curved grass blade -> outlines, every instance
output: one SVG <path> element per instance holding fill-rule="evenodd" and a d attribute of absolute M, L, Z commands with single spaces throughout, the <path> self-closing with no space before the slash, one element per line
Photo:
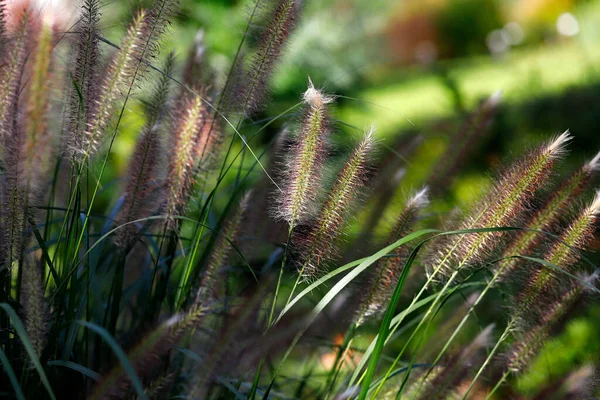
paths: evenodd
<path fill-rule="evenodd" d="M 310 315 L 311 316 L 305 328 L 299 332 L 293 340 L 279 364 L 272 378 L 269 386 L 263 398 L 268 398 L 268 394 L 273 386 L 278 373 L 283 364 L 300 338 L 306 330 L 308 326 L 315 320 L 317 316 L 344 288 L 355 278 L 378 260 L 396 248 L 421 236 L 432 233 L 439 233 L 439 230 L 431 229 L 424 229 L 412 233 L 385 247 L 374 254 L 363 259 L 358 266 L 336 283 L 318 303 L 313 309 Z"/>
<path fill-rule="evenodd" d="M 40 379 L 47 391 L 49 396 L 52 400 L 56 400 L 56 399 L 51 386 L 34 348 L 31 343 L 21 320 L 13 308 L 8 303 L 0 303 L 0 308 L 2 308 L 11 319 L 14 327 L 23 345 L 40 377 Z"/>
<path fill-rule="evenodd" d="M 128 375 L 136 392 L 140 399 L 148 400 L 142 384 L 133 367 L 127 358 L 127 356 L 123 350 L 109 333 L 103 328 L 95 324 L 82 320 L 78 320 L 74 322 L 93 331 L 102 337 L 109 346 L 110 346 L 114 353 L 121 363 L 125 371 Z"/>
<path fill-rule="evenodd" d="M 0 348 L 0 362 L 2 363 L 5 372 L 8 377 L 15 392 L 15 394 L 18 400 L 25 400 L 25 398 L 17 378 L 11 365 L 9 361 L 1 347 Z"/>
<path fill-rule="evenodd" d="M 83 375 L 97 382 L 101 381 L 102 376 L 96 372 L 86 367 L 71 361 L 59 360 L 51 360 L 53 361 L 48 361 L 47 365 L 54 366 L 59 366 L 71 369 L 75 371 L 79 372 Z"/>
<path fill-rule="evenodd" d="M 409 308 L 403 310 L 391 320 L 391 326 L 395 326 L 391 330 L 390 336 L 386 340 L 385 344 L 387 344 L 390 338 L 400 322 L 409 314 L 434 300 L 439 295 L 435 293 L 417 302 Z M 353 373 L 352 377 L 351 377 L 349 386 L 352 386 L 357 380 L 360 373 L 369 359 L 373 351 L 379 335 L 377 334 L 365 351 Z M 470 283 L 466 283 L 461 285 L 462 288 L 473 286 L 481 286 L 485 284 L 479 282 L 474 282 Z"/>
<path fill-rule="evenodd" d="M 358 398 L 360 400 L 364 400 L 369 392 L 371 383 L 385 344 L 386 338 L 389 332 L 392 319 L 400 298 L 401 293 L 410 270 L 421 248 L 428 242 L 436 238 L 443 236 L 473 233 L 498 232 L 516 230 L 522 230 L 522 228 L 510 227 L 497 227 L 495 228 L 482 228 L 442 232 L 425 239 L 416 246 L 411 253 L 406 262 L 391 299 L 383 319 L 375 346 L 367 368 Z M 437 297 L 444 293 L 437 293 Z M 379 387 L 384 383 L 382 382 Z"/>
<path fill-rule="evenodd" d="M 332 287 L 313 309 L 312 315 L 315 316 L 321 312 L 334 298 L 338 294 L 357 276 L 378 260 L 396 248 L 417 238 L 432 233 L 438 233 L 440 230 L 430 229 L 423 229 L 412 233 L 385 247 L 374 254 L 364 259 L 356 268 L 346 275 Z M 424 243 L 428 240 L 426 240 L 421 243 Z"/>

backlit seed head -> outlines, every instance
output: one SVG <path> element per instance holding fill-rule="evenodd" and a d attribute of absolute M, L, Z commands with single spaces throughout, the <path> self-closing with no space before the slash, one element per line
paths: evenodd
<path fill-rule="evenodd" d="M 480 203 L 456 229 L 461 230 L 509 226 L 514 225 L 527 208 L 536 191 L 548 181 L 555 161 L 566 153 L 565 146 L 572 138 L 567 130 L 521 159 L 505 172 Z M 432 250 L 427 258 L 428 272 L 433 279 L 439 279 L 439 274 L 446 278 L 457 273 L 464 267 L 478 265 L 484 263 L 503 238 L 502 232 L 486 232 L 482 233 L 448 236 L 443 238 L 440 245 Z"/>

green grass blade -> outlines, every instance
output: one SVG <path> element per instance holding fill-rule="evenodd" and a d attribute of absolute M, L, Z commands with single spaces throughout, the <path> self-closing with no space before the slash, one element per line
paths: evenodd
<path fill-rule="evenodd" d="M 0 303 L 0 308 L 2 308 L 11 319 L 14 327 L 23 345 L 40 377 L 41 381 L 45 387 L 49 395 L 52 400 L 56 399 L 48 379 L 37 355 L 30 341 L 20 318 L 11 306 L 6 303 Z"/>
<path fill-rule="evenodd" d="M 10 381 L 14 389 L 16 396 L 18 400 L 25 400 L 25 398 L 17 378 L 11 365 L 9 361 L 1 347 L 0 348 L 0 362 L 2 363 L 4 370 Z"/>
<path fill-rule="evenodd" d="M 124 351 L 110 334 L 103 328 L 87 321 L 77 320 L 76 323 L 89 329 L 100 335 L 111 348 L 123 367 L 123 368 L 128 375 L 136 392 L 140 399 L 148 400 L 144 390 L 144 388 L 132 365 L 129 361 Z"/>
<path fill-rule="evenodd" d="M 432 233 L 437 233 L 440 231 L 433 229 L 424 229 L 412 233 L 385 247 L 369 257 L 364 258 L 362 262 L 354 269 L 334 285 L 313 309 L 312 314 L 314 317 L 321 312 L 350 282 L 378 260 L 396 248 L 417 238 Z"/>
<path fill-rule="evenodd" d="M 83 375 L 99 383 L 102 377 L 102 376 L 96 372 L 86 367 L 71 361 L 59 360 L 51 360 L 53 361 L 48 361 L 47 365 L 54 366 L 59 366 L 71 369 L 75 371 L 79 372 Z"/>

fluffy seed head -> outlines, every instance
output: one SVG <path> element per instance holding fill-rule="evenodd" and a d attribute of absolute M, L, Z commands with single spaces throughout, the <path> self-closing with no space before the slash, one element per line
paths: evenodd
<path fill-rule="evenodd" d="M 52 152 L 52 138 L 47 129 L 47 114 L 50 108 L 50 92 L 52 88 L 51 82 L 53 58 L 52 32 L 49 25 L 43 24 L 36 29 L 34 36 L 35 42 L 31 67 L 31 76 L 26 87 L 27 101 L 25 112 L 25 126 L 21 128 L 24 134 L 21 144 L 19 160 L 19 183 L 24 187 L 27 194 L 31 195 L 33 190 L 43 183 Z"/>
<path fill-rule="evenodd" d="M 116 102 L 121 93 L 131 91 L 141 72 L 142 62 L 140 58 L 143 54 L 146 44 L 148 26 L 146 19 L 146 12 L 142 10 L 135 17 L 122 41 L 120 50 L 116 53 L 111 62 L 103 82 L 98 91 L 97 96 L 89 111 L 86 127 L 81 140 L 74 140 L 75 144 L 80 142 L 83 147 L 70 149 L 73 155 L 80 161 L 88 160 L 98 149 L 101 144 L 103 134 L 111 119 L 116 108 Z"/>
<path fill-rule="evenodd" d="M 542 233 L 550 230 L 553 226 L 557 224 L 560 216 L 566 212 L 573 202 L 591 180 L 597 171 L 594 159 L 576 171 L 554 191 L 551 197 L 546 201 L 545 205 L 538 210 L 528 222 L 527 227 L 532 231 L 527 231 L 519 232 L 504 252 L 506 259 L 499 263 L 498 268 L 499 275 L 497 279 L 502 280 L 525 261 L 517 258 L 508 258 L 515 255 L 525 255 L 532 254 L 534 250 L 548 239 L 548 236 Z"/>
<path fill-rule="evenodd" d="M 477 107 L 460 127 L 450 140 L 446 149 L 436 163 L 428 180 L 428 184 L 435 193 L 442 193 L 450 188 L 454 178 L 465 162 L 476 149 L 480 140 L 489 130 L 487 129 L 492 121 L 501 99 L 501 92 L 497 91 L 485 100 Z"/>
<path fill-rule="evenodd" d="M 594 237 L 594 232 L 597 225 L 600 214 L 600 192 L 597 193 L 590 205 L 584 208 L 563 233 L 560 238 L 550 249 L 545 256 L 544 260 L 555 266 L 566 271 L 571 270 L 577 263 L 581 257 L 580 251 L 585 249 L 590 242 Z M 520 297 L 519 303 L 523 306 L 531 304 L 550 291 L 556 282 L 563 275 L 553 269 L 542 267 L 536 267 Z"/>
<path fill-rule="evenodd" d="M 311 279 L 318 275 L 324 262 L 332 257 L 335 251 L 335 241 L 341 234 L 347 217 L 360 189 L 364 187 L 368 160 L 374 145 L 374 129 L 372 128 L 358 145 L 338 175 L 337 180 L 323 205 L 315 223 L 310 226 L 307 233 L 296 231 L 292 236 L 292 243 L 297 247 L 296 252 L 299 256 L 299 269 L 304 278 Z"/>
<path fill-rule="evenodd" d="M 457 228 L 461 230 L 467 229 L 511 226 L 523 212 L 537 190 L 546 183 L 550 174 L 555 161 L 565 153 L 565 145 L 572 139 L 567 131 L 543 145 L 518 161 L 509 169 L 505 172 L 479 205 Z M 466 266 L 482 263 L 503 237 L 501 232 L 486 232 L 488 233 L 468 234 L 444 238 L 440 247 L 433 249 L 428 258 L 429 273 L 436 276 L 440 271 L 445 278 L 451 276 Z"/>
<path fill-rule="evenodd" d="M 332 96 L 328 96 L 324 94 L 320 91 L 315 88 L 312 80 L 308 77 L 309 85 L 307 90 L 303 93 L 302 97 L 304 102 L 310 106 L 316 108 L 322 108 L 326 104 L 332 103 L 334 100 Z"/>
<path fill-rule="evenodd" d="M 276 207 L 274 211 L 275 216 L 293 226 L 303 223 L 311 217 L 313 212 L 315 199 L 321 186 L 321 172 L 326 149 L 326 139 L 329 133 L 329 127 L 328 110 L 326 106 L 330 101 L 324 101 L 327 97 L 315 89 L 311 82 L 307 92 L 313 93 L 308 96 L 304 112 L 305 114 L 300 128 L 296 133 L 294 142 L 290 148 L 288 159 L 285 161 L 283 174 L 283 192 L 276 194 L 275 201 Z"/>
<path fill-rule="evenodd" d="M 596 172 L 600 170 L 600 152 L 598 152 L 585 166 L 586 169 L 591 172 Z"/>
<path fill-rule="evenodd" d="M 246 70 L 242 83 L 238 84 L 237 93 L 236 107 L 246 116 L 250 116 L 262 108 L 268 89 L 269 80 L 282 53 L 285 43 L 292 32 L 301 9 L 301 0 L 278 0 L 270 14 L 268 23 L 260 37 L 257 49 L 251 60 L 250 67 Z"/>
<path fill-rule="evenodd" d="M 198 174 L 208 168 L 217 155 L 220 141 L 220 133 L 218 125 L 207 109 L 206 102 L 201 95 L 194 95 L 190 98 L 184 99 L 172 118 L 174 126 L 175 137 L 172 147 L 168 176 L 166 213 L 170 216 L 180 215 L 190 196 Z"/>

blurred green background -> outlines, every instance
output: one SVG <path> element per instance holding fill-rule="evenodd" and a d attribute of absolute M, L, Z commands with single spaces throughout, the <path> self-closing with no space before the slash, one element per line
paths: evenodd
<path fill-rule="evenodd" d="M 316 86 L 338 96 L 334 116 L 338 120 L 334 140 L 346 147 L 373 123 L 381 141 L 379 158 L 405 172 L 393 194 L 391 204 L 402 203 L 410 190 L 423 184 L 437 160 L 479 103 L 494 93 L 501 90 L 502 100 L 486 133 L 476 144 L 472 155 L 461 169 L 459 177 L 436 199 L 428 222 L 433 226 L 456 206 L 464 205 L 478 197 L 495 171 L 533 145 L 567 129 L 575 136 L 566 162 L 557 170 L 556 183 L 600 150 L 600 1 L 579 0 L 306 0 L 304 12 L 273 78 L 271 104 L 242 132 L 249 137 L 267 121 L 283 113 L 250 143 L 259 151 L 284 127 L 296 120 L 296 115 L 285 112 L 299 101 L 310 77 Z M 243 35 L 252 1 L 182 0 L 182 9 L 164 46 L 184 59 L 202 30 L 202 56 L 217 88 L 222 82 Z M 574 365 L 595 357 L 600 350 L 600 309 L 593 307 L 581 312 L 535 361 L 533 369 L 521 378 L 518 387 L 525 393 L 531 393 Z M 123 172 L 141 123 L 139 105 L 132 103 L 122 126 L 122 136 L 114 148 L 114 168 L 109 172 L 115 181 Z M 117 43 L 127 20 L 138 4 L 114 1 L 103 8 L 106 38 Z M 257 167 L 252 175 L 255 182 L 263 178 Z M 402 151 L 408 147 L 413 150 L 406 161 Z M 375 229 L 374 235 L 384 235 L 384 227 Z M 600 249 L 600 242 L 596 240 L 593 251 Z M 111 195 L 103 198 L 110 204 Z"/>

